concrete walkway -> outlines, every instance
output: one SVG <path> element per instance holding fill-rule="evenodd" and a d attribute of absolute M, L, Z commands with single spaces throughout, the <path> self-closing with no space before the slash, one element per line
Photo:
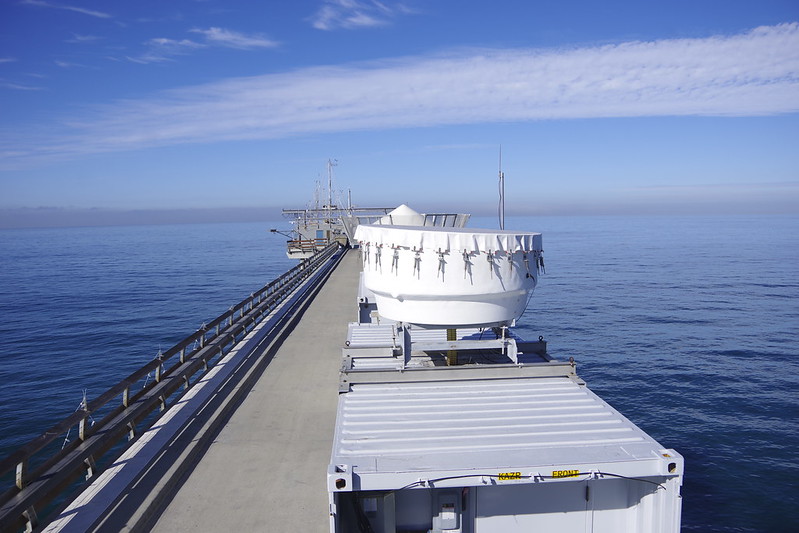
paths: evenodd
<path fill-rule="evenodd" d="M 296 327 L 287 338 L 255 385 L 177 492 L 152 529 L 159 532 L 251 531 L 286 531 L 325 532 L 329 530 L 326 472 L 330 457 L 336 415 L 338 374 L 348 323 L 356 318 L 358 273 L 360 269 L 359 253 L 350 251 L 323 287 Z"/>

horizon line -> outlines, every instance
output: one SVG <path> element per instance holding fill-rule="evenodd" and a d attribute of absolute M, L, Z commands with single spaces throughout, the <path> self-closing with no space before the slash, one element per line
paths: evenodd
<path fill-rule="evenodd" d="M 291 223 L 282 214 L 282 208 L 273 206 L 217 208 L 210 207 L 184 208 L 128 208 L 122 209 L 106 208 L 35 207 L 0 208 L 0 230 L 75 228 L 129 226 L 240 223 Z M 506 210 L 505 216 L 512 218 L 547 217 L 587 217 L 622 216 L 638 217 L 689 216 L 799 216 L 799 207 L 785 206 L 781 209 L 765 206 L 743 210 L 742 206 L 701 204 L 674 209 L 675 205 L 663 201 L 657 208 L 649 203 L 634 206 L 617 204 L 608 206 L 563 205 L 548 209 L 524 210 L 518 208 Z M 467 210 L 473 218 L 497 217 L 495 206 Z M 421 210 L 428 212 L 449 212 L 449 209 Z"/>

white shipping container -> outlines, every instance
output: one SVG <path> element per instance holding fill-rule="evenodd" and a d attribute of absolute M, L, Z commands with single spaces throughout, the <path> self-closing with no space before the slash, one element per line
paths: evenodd
<path fill-rule="evenodd" d="M 474 368 L 473 379 L 417 382 L 352 384 L 350 391 L 340 395 L 332 458 L 328 475 L 332 531 L 365 531 L 364 520 L 374 532 L 512 532 L 516 531 L 679 532 L 683 459 L 679 454 L 662 446 L 573 377 L 523 377 L 507 379 L 480 379 L 480 369 Z"/>

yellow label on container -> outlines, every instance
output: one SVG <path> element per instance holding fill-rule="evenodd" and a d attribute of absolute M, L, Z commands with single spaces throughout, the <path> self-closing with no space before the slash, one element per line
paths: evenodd
<path fill-rule="evenodd" d="M 552 478 L 558 478 L 575 477 L 579 475 L 579 470 L 571 469 L 569 470 L 556 470 L 552 472 Z"/>
<path fill-rule="evenodd" d="M 503 472 L 498 474 L 498 478 L 500 481 L 507 480 L 517 480 L 522 478 L 521 472 Z"/>

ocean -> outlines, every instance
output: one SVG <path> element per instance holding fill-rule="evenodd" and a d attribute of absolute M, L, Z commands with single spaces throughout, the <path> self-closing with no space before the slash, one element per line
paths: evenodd
<path fill-rule="evenodd" d="M 516 330 L 524 339 L 546 338 L 551 356 L 576 359 L 577 371 L 589 387 L 666 447 L 676 449 L 686 458 L 683 494 L 683 532 L 799 532 L 799 260 L 799 216 L 748 216 L 636 217 L 508 217 L 505 228 L 544 233 L 546 272 Z M 268 232 L 269 223 L 2 230 L 0 234 L 0 453 L 3 457 L 78 408 L 85 390 L 90 400 L 292 266 L 283 251 L 284 238 Z M 475 219 L 469 226 L 497 227 L 493 219 Z"/>

